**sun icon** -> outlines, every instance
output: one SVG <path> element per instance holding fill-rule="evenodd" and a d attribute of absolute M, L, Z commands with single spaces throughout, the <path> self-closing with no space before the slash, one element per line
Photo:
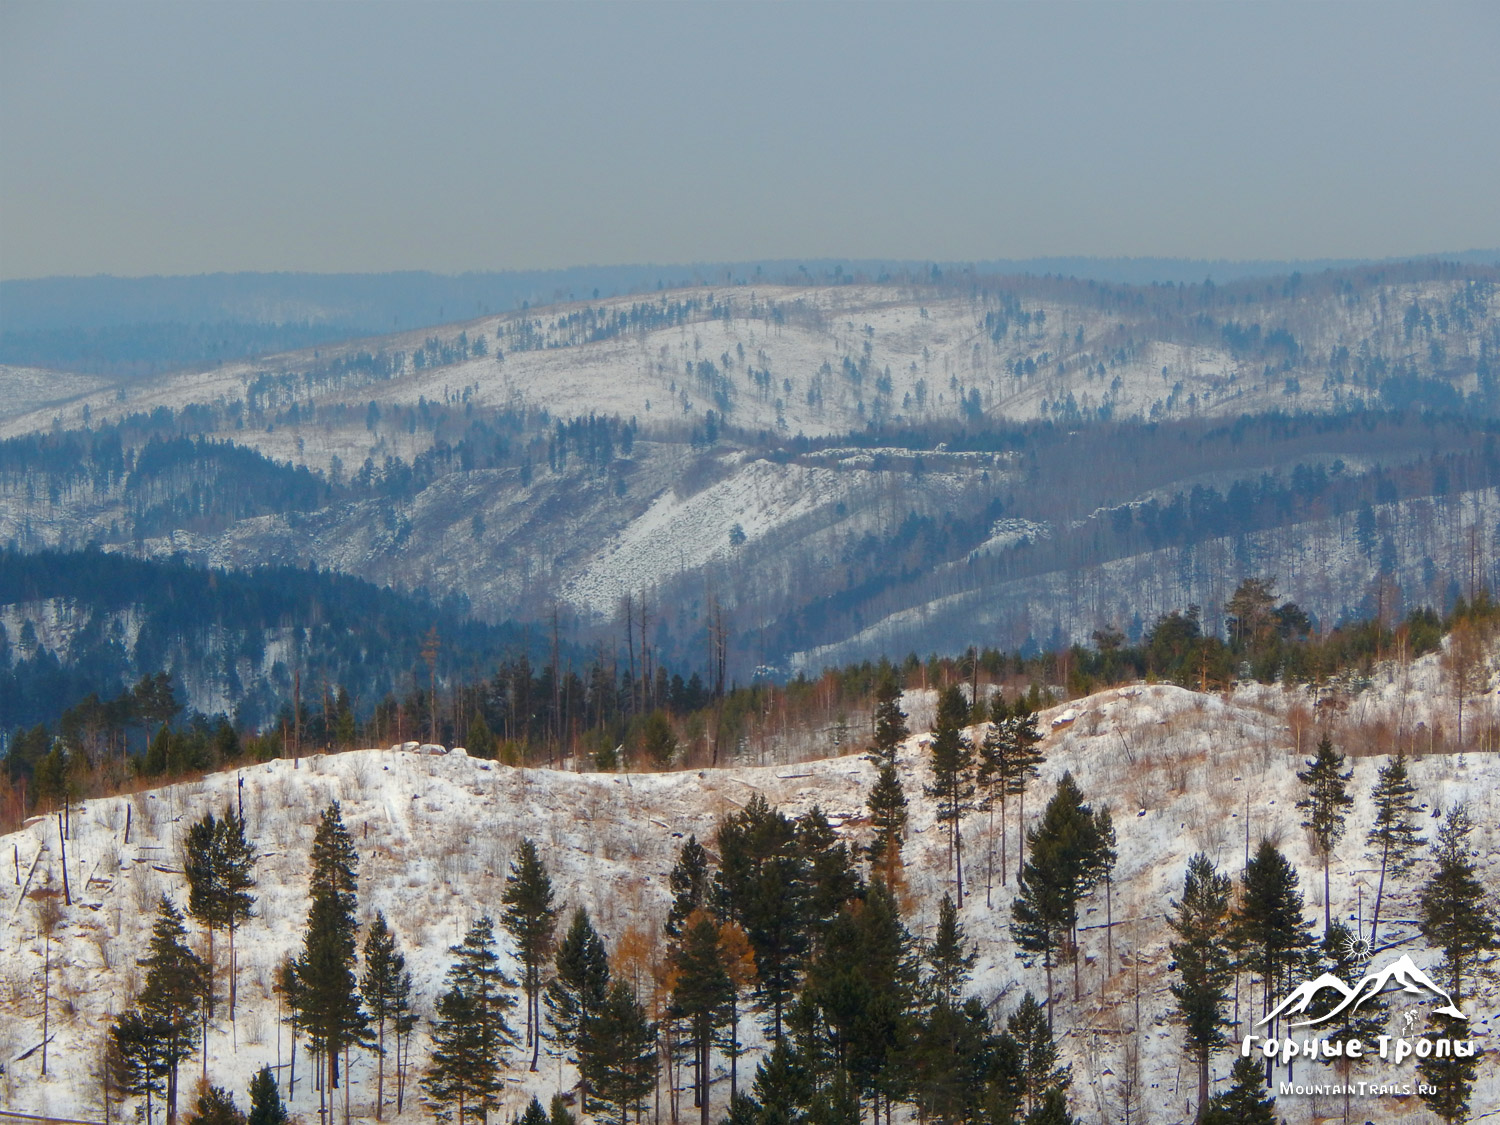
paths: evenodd
<path fill-rule="evenodd" d="M 1343 938 L 1342 951 L 1346 957 L 1357 964 L 1364 964 L 1371 959 L 1373 952 L 1370 941 L 1362 936 L 1351 934 Z"/>

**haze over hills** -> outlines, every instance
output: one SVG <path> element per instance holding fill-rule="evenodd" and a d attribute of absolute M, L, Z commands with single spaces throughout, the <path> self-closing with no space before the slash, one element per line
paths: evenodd
<path fill-rule="evenodd" d="M 483 618 L 545 620 L 558 605 L 575 640 L 617 637 L 623 599 L 647 597 L 661 654 L 684 668 L 702 665 L 708 614 L 722 611 L 733 636 L 734 677 L 908 651 L 1065 646 L 1107 626 L 1135 637 L 1159 614 L 1197 604 L 1209 629 L 1242 576 L 1270 577 L 1319 622 L 1422 603 L 1441 605 L 1495 577 L 1500 461 L 1490 426 L 1500 406 L 1500 269 L 1472 265 L 1403 263 L 1219 284 L 1134 286 L 1054 277 L 937 276 L 877 283 L 716 285 L 569 303 L 147 378 L 111 380 L 5 369 L 13 393 L 0 413 L 0 540 L 24 550 L 85 545 L 235 568 L 270 562 L 317 566 L 465 600 Z"/>

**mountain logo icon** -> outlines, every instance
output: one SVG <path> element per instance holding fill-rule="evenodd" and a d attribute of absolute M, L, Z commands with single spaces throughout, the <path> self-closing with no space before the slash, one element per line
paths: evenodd
<path fill-rule="evenodd" d="M 1395 984 L 1403 992 L 1411 994 L 1429 993 L 1446 1001 L 1436 1012 L 1464 1020 L 1468 1018 L 1455 1004 L 1450 994 L 1413 963 L 1408 955 L 1403 954 L 1396 961 L 1377 972 L 1367 972 L 1352 987 L 1330 973 L 1325 973 L 1315 979 L 1301 984 L 1255 1025 L 1262 1026 L 1284 1014 L 1295 1016 L 1306 1013 L 1322 990 L 1331 989 L 1343 998 L 1332 1010 L 1317 1017 L 1288 1023 L 1289 1027 L 1311 1026 L 1323 1023 L 1357 1007 Z"/>

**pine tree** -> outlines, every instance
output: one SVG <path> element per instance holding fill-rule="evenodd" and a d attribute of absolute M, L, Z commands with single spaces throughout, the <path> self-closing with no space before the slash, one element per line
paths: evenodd
<path fill-rule="evenodd" d="M 937 820 L 949 826 L 948 849 L 950 871 L 954 872 L 958 906 L 963 904 L 962 819 L 970 809 L 974 790 L 974 757 L 972 743 L 964 731 L 969 719 L 969 707 L 960 686 L 955 684 L 946 689 L 940 696 L 930 750 L 933 785 L 924 789 L 925 794 L 937 800 Z"/>
<path fill-rule="evenodd" d="M 1493 947 L 1497 934 L 1496 914 L 1483 886 L 1476 877 L 1476 868 L 1470 858 L 1468 840 L 1473 824 L 1466 805 L 1459 803 L 1450 809 L 1438 831 L 1433 850 L 1435 869 L 1419 892 L 1419 927 L 1429 944 L 1443 951 L 1447 984 L 1455 1004 L 1461 1003 L 1464 973 L 1478 953 Z"/>
<path fill-rule="evenodd" d="M 1100 824 L 1069 772 L 1065 772 L 1038 825 L 1026 833 L 1032 852 L 1024 867 L 1022 885 L 1012 904 L 1012 933 L 1025 958 L 1041 955 L 1048 974 L 1048 1007 L 1050 1019 L 1052 999 L 1052 973 L 1056 952 L 1068 941 L 1073 951 L 1075 999 L 1079 996 L 1076 934 L 1078 903 L 1091 891 L 1113 863 L 1113 851 L 1100 836 Z"/>
<path fill-rule="evenodd" d="M 719 942 L 721 957 L 731 985 L 729 1025 L 729 1037 L 724 1049 L 730 1058 L 731 1100 L 738 1094 L 737 1071 L 738 1059 L 742 1053 L 739 1035 L 739 999 L 741 994 L 754 986 L 757 976 L 753 950 L 747 934 L 736 922 L 728 921 L 719 925 Z"/>
<path fill-rule="evenodd" d="M 1198 1067 L 1198 1120 L 1202 1119 L 1208 1103 L 1211 1052 L 1225 1043 L 1225 1010 L 1234 969 L 1225 941 L 1225 932 L 1230 915 L 1231 879 L 1217 873 L 1209 858 L 1200 852 L 1189 860 L 1182 899 L 1172 904 L 1175 914 L 1167 920 L 1178 939 L 1169 945 L 1179 979 L 1170 986 L 1190 1051 L 1196 1056 Z"/>
<path fill-rule="evenodd" d="M 908 819 L 908 803 L 895 766 L 886 762 L 881 767 L 867 799 L 874 834 L 866 852 L 873 873 L 878 873 L 888 887 L 894 883 L 896 870 L 901 865 L 901 855 Z"/>
<path fill-rule="evenodd" d="M 1345 761 L 1344 755 L 1335 751 L 1329 736 L 1325 732 L 1318 744 L 1315 756 L 1306 763 L 1307 769 L 1297 774 L 1298 780 L 1307 785 L 1308 795 L 1295 806 L 1306 811 L 1306 817 L 1300 824 L 1312 831 L 1323 866 L 1324 882 L 1325 934 L 1331 925 L 1330 882 L 1330 864 L 1332 851 L 1344 833 L 1347 811 L 1353 804 L 1353 798 L 1347 791 L 1345 783 L 1352 779 L 1353 771 L 1339 772 Z"/>
<path fill-rule="evenodd" d="M 1201 1118 L 1202 1125 L 1278 1125 L 1273 1098 L 1266 1096 L 1266 1080 L 1259 1064 L 1250 1058 L 1238 1058 L 1234 1064 L 1231 1073 L 1232 1085 L 1222 1092 L 1211 1097 L 1206 1111 Z"/>
<path fill-rule="evenodd" d="M 681 848 L 677 859 L 669 875 L 669 886 L 673 899 L 665 925 L 665 931 L 671 938 L 679 935 L 683 921 L 696 910 L 707 907 L 712 881 L 707 851 L 697 841 L 695 835 L 691 835 Z"/>
<path fill-rule="evenodd" d="M 512 1119 L 517 1125 L 549 1125 L 549 1118 L 547 1113 L 536 1096 L 533 1096 L 527 1107 L 520 1116 Z"/>
<path fill-rule="evenodd" d="M 169 1066 L 162 1048 L 169 1035 L 157 1020 L 149 1020 L 138 1009 L 125 1012 L 111 1027 L 110 1036 L 119 1064 L 119 1083 L 124 1095 L 146 1098 L 146 1119 L 151 1120 L 152 1099 L 165 1096 Z"/>
<path fill-rule="evenodd" d="M 230 955 L 231 964 L 230 1013 L 233 1018 L 236 992 L 235 984 L 233 936 L 238 923 L 248 917 L 255 901 L 248 890 L 255 885 L 253 872 L 257 850 L 246 840 L 243 822 L 227 808 L 224 817 L 218 820 L 210 812 L 189 828 L 185 841 L 184 872 L 189 885 L 188 912 L 205 927 L 208 939 L 205 1021 L 213 1016 L 215 960 L 213 946 L 215 931 L 228 928 L 231 940 Z"/>
<path fill-rule="evenodd" d="M 335 801 L 323 812 L 312 848 L 310 886 L 312 901 L 305 929 L 302 950 L 294 965 L 295 986 L 288 998 L 296 1009 L 300 1026 L 312 1039 L 314 1054 L 327 1069 L 321 1093 L 330 1097 L 340 1086 L 339 1058 L 347 1048 L 364 1042 L 368 1033 L 367 1018 L 361 1006 L 355 973 L 358 925 L 356 921 L 358 857 L 341 817 L 340 805 Z"/>
<path fill-rule="evenodd" d="M 888 676 L 881 681 L 875 691 L 874 732 L 869 758 L 878 765 L 895 767 L 899 745 L 910 735 L 905 721 L 908 715 L 900 709 L 902 691 L 893 678 Z"/>
<path fill-rule="evenodd" d="M 202 961 L 186 945 L 182 916 L 164 894 L 160 900 L 147 955 L 142 964 L 146 970 L 146 978 L 139 1001 L 141 1017 L 152 1039 L 151 1054 L 155 1058 L 153 1069 L 164 1070 L 167 1081 L 166 1090 L 167 1118 L 169 1123 L 176 1121 L 179 1065 L 195 1052 L 194 1033 L 203 1000 L 206 971 Z"/>
<path fill-rule="evenodd" d="M 759 1125 L 800 1125 L 813 1098 L 813 1082 L 802 1056 L 785 1040 L 775 1044 L 766 1053 L 758 1067 L 753 1085 L 754 1099 L 760 1106 Z"/>
<path fill-rule="evenodd" d="M 699 1107 L 702 1125 L 708 1125 L 710 1113 L 709 1071 L 713 1038 L 716 1030 L 728 1023 L 735 990 L 723 961 L 718 925 L 706 911 L 698 910 L 685 921 L 680 943 L 670 959 L 674 978 L 670 1014 L 687 1022 L 694 1059 L 695 1081 L 695 1104 Z"/>
<path fill-rule="evenodd" d="M 977 1120 L 982 1102 L 993 1042 L 984 1008 L 978 998 L 970 997 L 960 1005 L 950 1005 L 938 999 L 928 1011 L 918 1030 L 913 1052 L 914 1069 L 913 1084 L 920 1115 L 950 1125 Z"/>
<path fill-rule="evenodd" d="M 204 1090 L 198 1097 L 193 1116 L 189 1118 L 188 1125 L 246 1125 L 247 1121 L 246 1117 L 237 1107 L 231 1094 L 226 1090 L 215 1086 Z"/>
<path fill-rule="evenodd" d="M 553 904 L 553 890 L 551 881 L 532 841 L 523 839 L 511 864 L 502 898 L 505 909 L 502 915 L 502 924 L 515 941 L 522 968 L 522 985 L 526 1000 L 526 1042 L 532 1049 L 530 1071 L 537 1071 L 540 1048 L 540 997 L 545 969 L 551 957 L 557 911 Z"/>
<path fill-rule="evenodd" d="M 1050 1018 L 1031 992 L 1027 990 L 1018 1008 L 1007 1020 L 1006 1033 L 1017 1046 L 1021 1084 L 1021 1099 L 1028 1115 L 1044 1102 L 1048 1093 L 1055 1090 L 1065 1092 L 1071 1081 L 1070 1067 L 1058 1065 L 1058 1052 L 1052 1035 Z"/>
<path fill-rule="evenodd" d="M 626 983 L 618 980 L 612 983 L 601 1008 L 590 1018 L 587 1033 L 591 1048 L 582 1071 L 587 1087 L 600 1100 L 597 1109 L 617 1108 L 619 1125 L 627 1125 L 631 1109 L 637 1107 L 654 1086 L 656 1067 L 656 1030 Z"/>
<path fill-rule="evenodd" d="M 288 1116 L 269 1066 L 264 1066 L 256 1074 L 250 1085 L 250 1099 L 251 1107 L 247 1119 L 247 1125 L 286 1125 Z"/>
<path fill-rule="evenodd" d="M 376 1120 L 383 1120 L 384 1092 L 385 1035 L 387 1023 L 393 1021 L 403 1006 L 408 1003 L 412 984 L 410 973 L 405 971 L 405 957 L 397 950 L 395 936 L 390 930 L 382 913 L 378 911 L 367 933 L 363 949 L 365 969 L 360 982 L 360 990 L 370 1019 L 376 1023 L 377 1079 Z"/>
<path fill-rule="evenodd" d="M 1010 739 L 1014 747 L 1014 758 L 1004 792 L 1017 797 L 1018 807 L 1018 849 L 1016 867 L 1018 881 L 1024 878 L 1023 872 L 1026 840 L 1024 806 L 1029 782 L 1039 776 L 1039 768 L 1046 759 L 1040 748 L 1042 736 L 1038 728 L 1033 700 L 1017 698 L 1008 721 L 1011 729 Z M 1039 694 L 1034 683 L 1030 695 L 1036 698 Z M 1005 874 L 1002 866 L 1002 885 Z"/>
<path fill-rule="evenodd" d="M 565 1102 L 561 1093 L 555 1093 L 550 1101 L 547 1125 L 578 1125 L 577 1117 L 571 1111 Z"/>
<path fill-rule="evenodd" d="M 1378 780 L 1371 793 L 1374 814 L 1373 825 L 1367 836 L 1367 843 L 1380 852 L 1380 873 L 1371 925 L 1370 948 L 1375 949 L 1387 872 L 1399 876 L 1406 874 L 1414 863 L 1414 852 L 1425 841 L 1413 821 L 1419 810 L 1414 801 L 1417 791 L 1409 779 L 1405 752 L 1398 752 L 1396 758 L 1378 771 Z"/>

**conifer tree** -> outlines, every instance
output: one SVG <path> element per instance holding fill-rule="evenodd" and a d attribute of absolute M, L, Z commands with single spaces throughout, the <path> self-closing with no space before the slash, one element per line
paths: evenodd
<path fill-rule="evenodd" d="M 1419 893 L 1419 927 L 1430 945 L 1443 951 L 1447 987 L 1457 1005 L 1461 1000 L 1464 975 L 1477 954 L 1495 945 L 1497 927 L 1495 910 L 1476 874 L 1476 868 L 1469 855 L 1468 837 L 1474 826 L 1466 805 L 1459 803 L 1449 809 L 1432 848 L 1435 868 Z"/>
<path fill-rule="evenodd" d="M 1378 994 L 1362 1000 L 1358 1005 L 1319 1025 L 1320 1034 L 1329 1042 L 1345 1045 L 1353 1041 L 1372 1042 L 1384 1031 L 1389 1012 L 1388 1005 Z M 1357 955 L 1353 931 L 1336 919 L 1321 945 L 1322 968 L 1352 988 L 1364 975 L 1365 959 Z M 1319 992 L 1308 1012 L 1308 1018 L 1326 1017 L 1343 998 L 1329 989 Z M 1346 1051 L 1334 1061 L 1334 1067 L 1343 1080 L 1345 1116 L 1351 1113 L 1350 1071 L 1355 1064 Z"/>
<path fill-rule="evenodd" d="M 1027 832 L 1032 854 L 1025 864 L 1023 884 L 1012 904 L 1012 933 L 1024 956 L 1042 955 L 1048 975 L 1048 1005 L 1050 1018 L 1052 997 L 1051 972 L 1056 953 L 1067 940 L 1073 951 L 1075 999 L 1079 997 L 1076 932 L 1078 903 L 1089 893 L 1113 863 L 1113 851 L 1100 836 L 1100 823 L 1070 774 L 1065 772 L 1037 827 Z"/>
<path fill-rule="evenodd" d="M 526 1042 L 532 1049 L 530 1071 L 536 1072 L 540 1048 L 540 998 L 544 972 L 552 954 L 557 911 L 553 904 L 553 890 L 551 881 L 532 841 L 524 838 L 511 865 L 502 898 L 505 909 L 502 915 L 502 923 L 515 942 L 522 967 L 522 986 L 526 1001 Z"/>
<path fill-rule="evenodd" d="M 813 1080 L 799 1052 L 784 1040 L 773 1045 L 759 1064 L 753 1084 L 753 1100 L 760 1108 L 758 1119 L 759 1125 L 800 1125 L 813 1098 Z"/>
<path fill-rule="evenodd" d="M 340 805 L 335 801 L 322 814 L 312 848 L 310 886 L 312 901 L 304 933 L 302 950 L 294 965 L 295 986 L 288 999 L 296 1008 L 300 1025 L 312 1039 L 314 1053 L 326 1069 L 320 1093 L 327 1096 L 340 1088 L 339 1058 L 348 1047 L 364 1042 L 368 1032 L 367 1019 L 360 1002 L 355 973 L 358 925 L 356 921 L 358 857 L 341 817 Z"/>
<path fill-rule="evenodd" d="M 586 909 L 579 907 L 574 910 L 569 927 L 557 948 L 553 976 L 546 989 L 545 1002 L 553 1037 L 563 1052 L 573 1051 L 573 1060 L 582 1068 L 582 1058 L 588 1051 L 586 1032 L 590 1015 L 598 1010 L 606 997 L 609 984 L 609 967 L 604 943 L 595 930 Z"/>
<path fill-rule="evenodd" d="M 1241 898 L 1231 924 L 1231 941 L 1244 952 L 1246 966 L 1261 979 L 1263 1011 L 1270 1011 L 1273 995 L 1290 989 L 1295 979 L 1310 967 L 1314 953 L 1311 925 L 1303 916 L 1304 904 L 1296 871 L 1275 846 L 1264 838 L 1243 873 Z M 1269 1080 L 1271 1064 L 1267 1063 L 1266 1074 Z M 1275 1034 L 1275 1023 L 1269 1034 Z"/>
<path fill-rule="evenodd" d="M 1274 1099 L 1267 1096 L 1265 1076 L 1257 1062 L 1250 1058 L 1237 1058 L 1231 1072 L 1232 1085 L 1222 1092 L 1211 1097 L 1206 1111 L 1201 1118 L 1202 1125 L 1278 1125 L 1278 1118 L 1274 1110 Z"/>
<path fill-rule="evenodd" d="M 1017 1047 L 1021 1085 L 1021 1099 L 1027 1114 L 1034 1112 L 1051 1090 L 1065 1091 L 1071 1082 L 1071 1067 L 1058 1065 L 1058 1054 L 1051 1030 L 1050 1018 L 1031 992 L 1027 990 L 1018 1008 L 1007 1020 L 1006 1032 Z"/>
<path fill-rule="evenodd" d="M 901 689 L 892 676 L 886 676 L 878 685 L 875 692 L 874 731 L 869 758 L 878 765 L 895 767 L 899 746 L 908 737 L 909 731 L 906 722 L 907 714 L 900 709 Z"/>
<path fill-rule="evenodd" d="M 548 1119 L 548 1125 L 578 1125 L 577 1117 L 571 1111 L 565 1102 L 561 1093 L 555 1093 L 550 1101 Z"/>
<path fill-rule="evenodd" d="M 1378 778 L 1371 795 L 1374 812 L 1373 824 L 1367 836 L 1367 843 L 1380 853 L 1380 873 L 1371 925 L 1370 946 L 1375 949 L 1387 872 L 1399 876 L 1406 874 L 1415 862 L 1414 852 L 1425 841 L 1416 827 L 1415 818 L 1419 810 L 1414 800 L 1417 790 L 1410 780 L 1404 752 L 1398 752 L 1396 758 L 1378 771 Z"/>
<path fill-rule="evenodd" d="M 739 1035 L 739 998 L 741 993 L 754 986 L 757 977 L 753 950 L 747 934 L 736 922 L 728 921 L 719 925 L 719 942 L 721 955 L 731 986 L 729 1024 L 729 1037 L 725 1049 L 730 1059 L 731 1101 L 738 1095 L 737 1062 L 742 1052 Z"/>
<path fill-rule="evenodd" d="M 147 974 L 139 1000 L 140 1021 L 131 1023 L 125 1040 L 119 1043 L 123 1053 L 134 1050 L 143 1063 L 138 1068 L 143 1077 L 152 1072 L 166 1077 L 166 1101 L 168 1125 L 176 1121 L 179 1065 L 193 1054 L 195 1029 L 203 999 L 206 972 L 202 961 L 186 946 L 182 916 L 164 894 L 160 900 L 146 958 L 142 962 Z"/>
<path fill-rule="evenodd" d="M 612 983 L 600 1009 L 590 1018 L 587 1032 L 590 1048 L 581 1070 L 588 1089 L 598 1100 L 597 1109 L 617 1108 L 619 1125 L 627 1125 L 631 1109 L 637 1107 L 654 1086 L 657 1061 L 655 1028 L 625 982 L 617 980 Z"/>
<path fill-rule="evenodd" d="M 833 830 L 821 808 L 815 804 L 811 810 L 795 822 L 795 849 L 805 874 L 806 889 L 804 894 L 802 923 L 812 951 L 816 950 L 831 922 L 845 903 L 862 891 L 861 883 L 850 856 L 848 847 Z"/>
<path fill-rule="evenodd" d="M 433 1021 L 431 1060 L 420 1085 L 442 1111 L 456 1109 L 458 1125 L 470 1120 L 485 1121 L 489 1111 L 498 1108 L 498 1093 L 501 1083 L 494 1055 L 486 1043 L 484 1015 L 480 999 L 458 982 L 450 969 L 447 989 L 438 996 L 435 1007 L 437 1018 Z"/>
<path fill-rule="evenodd" d="M 1423 1037 L 1434 1045 L 1426 1057 L 1418 1059 L 1417 1068 L 1421 1080 L 1417 1094 L 1431 1111 L 1450 1125 L 1469 1120 L 1473 1090 L 1478 1074 L 1478 1065 L 1483 1052 L 1478 1051 L 1472 1056 L 1462 1058 L 1436 1050 L 1436 1041 L 1442 1039 L 1454 1040 L 1467 1038 L 1474 1033 L 1466 1023 L 1446 1014 L 1433 1013 Z"/>
<path fill-rule="evenodd" d="M 673 898 L 665 924 L 667 936 L 676 937 L 680 934 L 682 922 L 696 910 L 707 907 L 712 886 L 712 878 L 707 851 L 696 839 L 696 835 L 690 835 L 679 851 L 678 857 L 669 875 L 669 885 Z"/>
<path fill-rule="evenodd" d="M 128 1010 L 110 1027 L 110 1036 L 119 1067 L 119 1085 L 124 1095 L 145 1098 L 146 1119 L 151 1120 L 153 1099 L 165 1096 L 168 1067 L 160 1045 L 168 1038 L 158 1022 L 148 1019 L 138 1010 Z"/>
<path fill-rule="evenodd" d="M 1030 781 L 1039 776 L 1039 768 L 1046 759 L 1040 748 L 1042 736 L 1038 728 L 1033 697 L 1040 697 L 1034 683 L 1029 698 L 1017 698 L 1008 721 L 1011 732 L 1009 737 L 1014 747 L 1014 757 L 1004 791 L 1017 797 L 1018 809 L 1018 848 L 1015 868 L 1019 882 L 1023 877 L 1026 835 L 1025 828 L 1025 798 Z M 1006 874 L 1002 865 L 1002 886 Z"/>
<path fill-rule="evenodd" d="M 517 1125 L 550 1125 L 548 1114 L 534 1094 L 524 1112 L 518 1117 L 513 1119 Z"/>
<path fill-rule="evenodd" d="M 993 1043 L 984 1007 L 977 998 L 971 997 L 957 1006 L 937 1000 L 928 1011 L 918 1030 L 913 1052 L 914 1067 L 913 1086 L 920 1115 L 951 1125 L 977 1120 L 982 1102 Z"/>
<path fill-rule="evenodd" d="M 715 834 L 720 860 L 713 897 L 713 909 L 720 918 L 737 922 L 749 937 L 756 959 L 758 993 L 770 1009 L 773 1037 L 779 1041 L 783 1033 L 783 1015 L 800 979 L 809 943 L 806 924 L 807 866 L 797 846 L 795 825 L 756 793 L 742 811 L 722 821 Z"/>
<path fill-rule="evenodd" d="M 1068 1113 L 1066 1095 L 1063 1090 L 1054 1088 L 1047 1091 L 1041 1102 L 1024 1120 L 1024 1125 L 1081 1125 L 1081 1120 Z"/>
<path fill-rule="evenodd" d="M 734 990 L 723 959 L 717 923 L 706 911 L 698 910 L 685 921 L 680 943 L 673 953 L 671 962 L 674 978 L 670 1015 L 686 1021 L 694 1057 L 695 1083 L 695 1105 L 699 1107 L 702 1125 L 708 1125 L 710 1092 L 708 1083 L 712 1043 L 716 1029 L 728 1023 Z"/>
<path fill-rule="evenodd" d="M 193 1114 L 189 1119 L 188 1125 L 246 1125 L 247 1118 L 237 1107 L 231 1094 L 221 1087 L 213 1086 L 203 1091 L 198 1097 Z"/>
<path fill-rule="evenodd" d="M 215 961 L 213 944 L 216 931 L 228 928 L 231 934 L 231 966 L 233 962 L 232 934 L 238 922 L 249 916 L 255 898 L 247 892 L 254 884 L 253 869 L 256 858 L 255 848 L 245 839 L 243 823 L 228 809 L 223 819 L 216 819 L 211 812 L 189 827 L 185 840 L 184 873 L 189 885 L 188 912 L 205 928 L 208 939 L 205 1020 L 213 1018 Z M 235 990 L 231 973 L 231 1017 L 233 1013 Z"/>
<path fill-rule="evenodd" d="M 940 697 L 930 748 L 933 785 L 923 790 L 937 801 L 937 819 L 948 826 L 949 868 L 954 873 L 958 906 L 963 904 L 962 820 L 971 807 L 974 790 L 974 759 L 972 743 L 964 731 L 969 719 L 969 708 L 960 686 L 955 684 L 946 689 Z"/>
<path fill-rule="evenodd" d="M 888 763 L 882 765 L 867 799 L 874 835 L 866 851 L 873 873 L 878 873 L 888 887 L 894 884 L 897 869 L 901 866 L 901 855 L 908 819 L 908 803 L 895 766 Z"/>
<path fill-rule="evenodd" d="M 940 904 L 937 931 L 926 952 L 926 959 L 931 971 L 930 986 L 937 1005 L 951 1008 L 959 1006 L 977 958 L 977 953 L 968 945 L 952 898 L 945 893 Z"/>
<path fill-rule="evenodd" d="M 505 1015 L 515 1006 L 515 998 L 506 991 L 516 986 L 501 969 L 496 951 L 493 920 L 486 914 L 472 924 L 460 945 L 449 948 L 455 959 L 449 973 L 452 985 L 474 999 L 476 1016 L 480 1026 L 482 1048 L 498 1067 L 504 1063 L 506 1049 L 516 1045 L 516 1036 Z"/>
<path fill-rule="evenodd" d="M 288 1116 L 269 1065 L 257 1072 L 250 1086 L 250 1109 L 247 1119 L 247 1125 L 286 1125 Z"/>
<path fill-rule="evenodd" d="M 1314 758 L 1307 762 L 1307 769 L 1296 775 L 1307 787 L 1307 796 L 1295 804 L 1297 808 L 1306 810 L 1302 826 L 1311 830 L 1322 862 L 1324 878 L 1325 935 L 1331 926 L 1330 881 L 1330 864 L 1332 851 L 1343 835 L 1347 813 L 1354 802 L 1345 785 L 1353 776 L 1353 771 L 1339 772 L 1345 761 L 1345 756 L 1335 750 L 1326 731 L 1318 743 Z"/>
<path fill-rule="evenodd" d="M 405 956 L 397 950 L 395 936 L 390 930 L 382 913 L 378 911 L 367 933 L 363 949 L 365 968 L 360 984 L 361 992 L 369 1017 L 376 1025 L 377 1079 L 376 1120 L 383 1120 L 384 1094 L 385 1033 L 387 1026 L 409 1002 L 412 980 L 410 973 L 405 970 Z"/>
<path fill-rule="evenodd" d="M 1231 879 L 1218 873 L 1207 856 L 1199 852 L 1189 860 L 1181 900 L 1172 904 L 1175 913 L 1167 921 L 1178 939 L 1169 944 L 1178 979 L 1170 986 L 1190 1051 L 1195 1056 L 1198 1068 L 1197 1119 L 1201 1121 L 1208 1106 L 1211 1051 L 1224 1045 L 1225 1010 L 1234 969 L 1225 941 L 1225 931 L 1230 915 Z"/>

